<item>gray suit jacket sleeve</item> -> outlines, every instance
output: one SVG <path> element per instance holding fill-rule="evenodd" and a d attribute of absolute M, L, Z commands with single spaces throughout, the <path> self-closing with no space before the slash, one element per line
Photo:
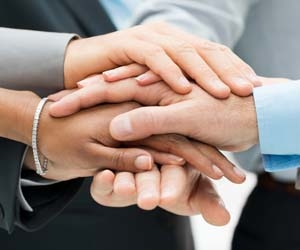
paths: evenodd
<path fill-rule="evenodd" d="M 23 30 L 0 28 L 0 87 L 11 89 L 32 91 L 40 95 L 47 95 L 62 89 L 64 80 L 64 59 L 66 47 L 70 40 L 77 36 L 70 34 L 52 33 Z M 82 180 L 74 180 L 67 182 L 62 182 L 55 185 L 35 187 L 23 187 L 23 191 L 26 199 L 33 208 L 35 212 L 29 212 L 22 209 L 18 197 L 20 178 L 20 169 L 25 145 L 6 139 L 0 137 L 0 148 L 4 153 L 0 159 L 0 227 L 12 232 L 15 224 L 27 231 L 35 230 L 45 224 L 65 207 L 78 190 Z"/>
<path fill-rule="evenodd" d="M 70 40 L 77 37 L 73 34 L 46 32 L 12 29 L 4 28 L 0 28 L 0 86 L 4 88 L 19 90 L 27 90 L 32 91 L 42 96 L 48 95 L 64 88 L 64 59 L 66 47 Z"/>
<path fill-rule="evenodd" d="M 144 23 L 163 20 L 170 23 L 174 24 L 187 31 L 189 31 L 198 36 L 204 38 L 233 47 L 234 45 L 240 37 L 243 31 L 247 14 L 252 5 L 259 0 L 179 0 L 145 0 L 137 10 L 134 23 Z"/>

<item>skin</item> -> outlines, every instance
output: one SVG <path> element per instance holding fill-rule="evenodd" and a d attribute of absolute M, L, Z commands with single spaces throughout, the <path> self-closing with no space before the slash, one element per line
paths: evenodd
<path fill-rule="evenodd" d="M 59 180 L 66 180 L 79 177 L 92 176 L 100 170 L 109 168 L 114 170 L 136 172 L 151 170 L 154 161 L 159 164 L 168 164 L 183 165 L 185 161 L 195 163 L 195 166 L 200 169 L 206 169 L 212 178 L 217 179 L 221 178 L 224 174 L 233 181 L 239 183 L 244 180 L 244 176 L 235 175 L 234 166 L 214 148 L 205 144 L 196 142 L 192 142 L 180 136 L 174 135 L 150 137 L 144 140 L 133 142 L 129 144 L 121 144 L 112 138 L 109 131 L 109 125 L 112 119 L 117 115 L 133 109 L 140 106 L 135 103 L 127 103 L 115 105 L 103 105 L 81 111 L 69 117 L 58 119 L 49 115 L 49 108 L 51 104 L 48 102 L 43 110 L 40 120 L 39 131 L 39 149 L 42 154 L 49 159 L 48 171 L 44 178 Z M 33 162 L 29 155 L 26 162 Z M 35 168 L 34 164 L 26 164 L 33 169 Z M 224 169 L 224 172 L 219 169 Z"/>
<path fill-rule="evenodd" d="M 112 71 L 106 71 L 122 66 L 133 64 L 143 65 L 150 69 L 152 73 L 158 76 L 166 82 L 175 92 L 183 94 L 188 93 L 192 88 L 187 78 L 191 78 L 204 89 L 213 95 L 219 98 L 227 98 L 231 90 L 238 95 L 247 95 L 251 94 L 253 87 L 259 85 L 260 81 L 257 77 L 252 68 L 235 55 L 230 49 L 225 46 L 202 39 L 200 39 L 168 24 L 162 23 L 154 23 L 143 25 L 105 35 L 84 39 L 72 40 L 67 48 L 64 68 L 65 88 L 70 89 L 75 88 L 77 83 L 88 76 L 105 71 L 106 78 L 112 80 L 120 77 L 120 72 Z M 145 76 L 143 81 L 140 77 L 141 82 L 149 82 L 149 78 Z M 121 76 L 124 77 L 124 71 L 121 70 Z"/>
<path fill-rule="evenodd" d="M 151 209 L 157 206 L 180 215 L 187 215 L 202 214 L 205 220 L 212 225 L 223 225 L 229 222 L 230 216 L 223 203 L 210 181 L 188 164 L 183 167 L 177 166 L 163 165 L 159 171 L 156 167 L 150 171 L 137 174 L 122 172 L 114 173 L 108 170 L 101 171 L 94 176 L 91 188 L 91 194 L 95 201 L 106 206 L 121 207 L 135 204 L 144 209 Z M 236 122 L 232 119 L 244 115 L 240 112 L 251 113 L 249 120 L 237 122 L 243 127 L 252 126 L 256 128 L 254 109 L 252 97 L 240 98 L 233 96 L 224 101 L 217 101 L 196 87 L 194 92 L 185 97 L 176 95 L 162 83 L 155 84 L 144 89 L 135 84 L 133 80 L 127 80 L 113 84 L 106 83 L 102 77 L 94 77 L 90 84 L 72 94 L 62 98 L 62 105 L 53 106 L 51 111 L 66 114 L 74 112 L 78 109 L 85 108 L 100 102 L 118 102 L 132 99 L 141 102 L 145 105 L 159 105 L 166 106 L 182 102 L 190 108 L 182 113 L 193 114 L 193 119 L 202 117 L 201 124 L 208 118 L 212 118 L 208 113 L 214 113 L 214 122 L 221 129 L 223 125 L 216 115 L 218 110 L 225 117 L 229 118 L 227 122 Z M 220 147 L 237 150 L 251 146 L 257 140 L 254 132 L 253 139 L 240 142 L 224 141 L 218 135 L 216 128 L 212 127 L 213 134 L 217 134 L 216 138 L 207 136 L 207 139 L 217 142 Z M 286 79 L 275 79 L 261 78 L 265 85 L 286 81 Z M 163 122 L 169 122 L 167 129 L 176 127 L 176 124 L 169 121 L 167 115 L 169 111 L 163 113 Z M 149 127 L 164 125 L 151 118 L 143 124 L 142 128 L 151 122 Z M 177 121 L 180 110 L 177 106 L 172 115 L 176 114 Z M 235 133 L 239 132 L 239 128 L 234 124 Z M 55 97 L 59 99 L 65 94 L 61 93 Z M 207 113 L 212 107 L 216 112 Z M 198 108 L 202 113 L 194 115 Z M 206 127 L 206 131 L 210 131 L 210 127 Z M 184 125 L 191 124 L 185 121 Z M 198 128 L 194 127 L 191 131 Z"/>
<path fill-rule="evenodd" d="M 186 95 L 180 95 L 173 92 L 167 85 L 162 82 L 147 86 L 142 87 L 136 84 L 134 79 L 128 79 L 110 84 L 104 81 L 102 77 L 98 76 L 98 81 L 69 95 L 66 96 L 52 106 L 50 111 L 52 116 L 64 116 L 74 113 L 83 108 L 87 108 L 102 102 L 109 102 L 113 103 L 133 100 L 150 107 L 141 107 L 125 114 L 120 115 L 113 119 L 110 126 L 110 132 L 115 139 L 123 141 L 137 140 L 142 138 L 146 138 L 151 135 L 174 133 L 183 135 L 198 141 L 204 142 L 222 149 L 232 151 L 242 151 L 252 146 L 258 142 L 258 136 L 254 103 L 252 96 L 246 97 L 238 97 L 232 94 L 227 100 L 219 100 L 212 97 L 196 85 L 193 85 L 193 91 Z"/>
<path fill-rule="evenodd" d="M 210 224 L 220 226 L 227 224 L 230 219 L 230 214 L 226 209 L 223 202 L 214 188 L 212 182 L 193 167 L 188 165 L 184 166 L 178 166 L 164 165 L 159 170 L 155 167 L 151 171 L 135 174 L 124 172 L 114 174 L 108 170 L 102 171 L 95 175 L 91 187 L 91 194 L 95 201 L 102 205 L 114 207 L 122 207 L 137 204 L 140 208 L 148 210 L 158 206 L 174 214 L 189 216 L 198 214 L 202 214 L 203 218 Z"/>

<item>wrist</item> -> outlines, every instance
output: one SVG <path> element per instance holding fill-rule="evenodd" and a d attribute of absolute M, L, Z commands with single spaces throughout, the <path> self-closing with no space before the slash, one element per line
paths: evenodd
<path fill-rule="evenodd" d="M 65 56 L 64 69 L 64 83 L 65 89 L 70 89 L 77 88 L 77 82 L 91 75 L 101 73 L 106 70 L 119 66 L 109 59 L 108 55 L 111 51 L 109 48 L 111 42 L 113 42 L 104 35 L 89 38 L 72 40 L 67 47 Z"/>
<path fill-rule="evenodd" d="M 258 144 L 258 128 L 256 112 L 253 95 L 245 98 L 240 98 L 242 99 L 241 112 L 240 117 L 242 118 L 240 122 L 243 133 L 242 134 L 245 139 L 245 144 L 249 147 L 253 146 L 257 144 Z"/>
<path fill-rule="evenodd" d="M 3 137 L 21 142 L 28 145 L 31 145 L 31 135 L 32 125 L 34 114 L 40 98 L 32 92 L 26 91 L 17 91 L 4 89 L 0 89 L 0 114 L 2 118 L 0 125 L 0 133 Z"/>

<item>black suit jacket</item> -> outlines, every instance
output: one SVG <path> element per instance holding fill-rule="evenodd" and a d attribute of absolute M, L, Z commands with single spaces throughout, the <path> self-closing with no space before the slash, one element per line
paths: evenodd
<path fill-rule="evenodd" d="M 83 180 L 75 180 L 46 187 L 31 187 L 23 189 L 27 199 L 34 209 L 33 213 L 22 210 L 16 196 L 20 170 L 20 164 L 25 146 L 19 143 L 0 138 L 0 227 L 12 232 L 14 224 L 20 226 L 9 236 L 4 230 L 0 230 L 0 249 L 45 249 L 81 249 L 85 247 L 90 250 L 97 249 L 113 250 L 118 249 L 137 249 L 188 250 L 193 249 L 193 244 L 189 222 L 187 218 L 170 214 L 162 210 L 158 209 L 149 212 L 140 210 L 135 206 L 119 209 L 102 207 L 95 203 L 89 195 L 89 188 L 90 180 L 86 179 L 78 195 L 73 199 L 80 187 Z M 106 33 L 114 30 L 113 24 L 97 0 L 0 0 L 0 26 L 35 30 L 76 33 L 82 36 L 91 36 Z M 27 231 L 34 231 L 46 224 L 48 224 L 40 230 L 31 234 L 24 232 L 21 228 Z M 51 218 L 59 216 L 50 222 Z M 66 206 L 72 200 L 70 205 Z"/>

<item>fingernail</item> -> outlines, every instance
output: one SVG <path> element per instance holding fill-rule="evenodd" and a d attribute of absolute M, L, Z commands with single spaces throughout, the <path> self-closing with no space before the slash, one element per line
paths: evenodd
<path fill-rule="evenodd" d="M 84 80 L 79 81 L 77 84 L 77 86 L 82 87 L 86 87 L 86 86 L 94 84 L 99 83 L 99 79 L 100 80 L 98 75 L 94 76 L 92 76 L 84 79 Z"/>
<path fill-rule="evenodd" d="M 178 83 L 183 87 L 188 87 L 192 84 L 187 80 L 187 78 L 183 76 L 179 78 Z"/>
<path fill-rule="evenodd" d="M 184 164 L 185 162 L 184 158 L 176 156 L 177 155 L 168 154 L 168 159 L 171 161 L 168 163 L 173 164 Z"/>
<path fill-rule="evenodd" d="M 143 75 L 139 75 L 139 76 L 135 78 L 138 82 L 143 82 L 146 78 L 145 74 L 141 74 Z"/>
<path fill-rule="evenodd" d="M 103 72 L 102 74 L 106 76 L 111 76 L 115 75 L 116 69 L 112 69 L 114 70 L 108 70 Z"/>
<path fill-rule="evenodd" d="M 128 116 L 122 115 L 124 116 L 115 119 L 112 123 L 111 131 L 113 135 L 113 136 L 117 136 L 119 138 L 125 137 L 132 134 L 133 133 L 133 129 L 131 123 L 131 122 Z"/>
<path fill-rule="evenodd" d="M 233 170 L 236 174 L 238 176 L 242 178 L 246 178 L 246 176 L 244 172 L 238 168 L 236 167 L 234 167 Z"/>
<path fill-rule="evenodd" d="M 212 168 L 215 173 L 219 176 L 222 177 L 220 176 L 224 176 L 224 173 L 215 165 L 213 165 Z"/>
<path fill-rule="evenodd" d="M 144 170 L 150 170 L 152 167 L 152 161 L 151 157 L 144 155 L 140 156 L 138 156 L 135 161 L 134 163 L 137 169 Z"/>

